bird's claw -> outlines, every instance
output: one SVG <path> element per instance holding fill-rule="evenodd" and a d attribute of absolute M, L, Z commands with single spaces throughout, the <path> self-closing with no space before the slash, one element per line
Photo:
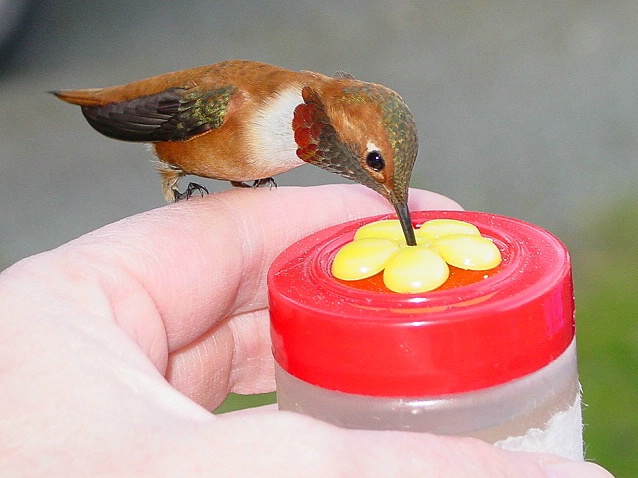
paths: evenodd
<path fill-rule="evenodd" d="M 174 196 L 175 202 L 184 199 L 188 200 L 197 191 L 202 197 L 206 194 L 210 194 L 207 188 L 201 185 L 196 183 L 190 182 L 184 192 L 180 192 L 175 189 L 174 192 Z"/>
<path fill-rule="evenodd" d="M 277 185 L 273 177 L 269 177 L 267 178 L 259 179 L 254 181 L 252 187 L 255 188 L 268 185 L 271 190 L 273 187 L 277 188 Z"/>
<path fill-rule="evenodd" d="M 244 182 L 240 181 L 231 181 L 232 186 L 236 187 L 245 188 L 255 188 L 267 185 L 272 189 L 272 187 L 277 187 L 275 180 L 271 177 L 267 177 L 269 178 L 265 178 L 254 180 L 252 184 L 248 184 Z"/>

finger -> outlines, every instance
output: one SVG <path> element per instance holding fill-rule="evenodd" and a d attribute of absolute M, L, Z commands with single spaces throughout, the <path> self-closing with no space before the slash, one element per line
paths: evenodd
<path fill-rule="evenodd" d="M 81 247 L 83 253 L 110 265 L 114 262 L 134 277 L 149 294 L 164 322 L 170 350 L 175 350 L 189 344 L 225 317 L 265 307 L 265 278 L 269 264 L 284 248 L 304 236 L 331 225 L 367 215 L 389 212 L 392 208 L 382 197 L 366 188 L 343 185 L 333 185 L 307 188 L 293 188 L 234 190 L 161 208 L 105 227 L 71 244 L 75 248 Z M 457 204 L 433 193 L 415 190 L 411 194 L 412 209 L 436 207 L 458 208 Z M 127 322 L 139 320 L 127 313 L 125 308 L 118 307 L 121 321 Z"/>
<path fill-rule="evenodd" d="M 392 210 L 382 198 L 366 189 L 349 186 L 315 188 L 320 195 L 334 198 L 338 207 L 330 207 L 329 201 L 317 202 L 308 190 L 295 188 L 290 191 L 296 198 L 284 198 L 285 203 L 308 204 L 300 214 L 292 208 L 282 209 L 281 223 L 271 218 L 265 226 L 258 218 L 247 218 L 243 223 L 260 228 L 246 233 L 244 240 L 252 243 L 248 249 L 252 251 L 264 251 L 268 253 L 254 258 L 258 266 L 258 276 L 249 305 L 235 310 L 231 318 L 204 333 L 198 339 L 172 352 L 166 375 L 174 386 L 205 407 L 215 408 L 230 391 L 241 393 L 257 393 L 274 390 L 274 373 L 266 311 L 265 274 L 272 259 L 284 248 L 304 235 L 337 222 Z M 459 209 L 458 204 L 438 194 L 415 190 L 411 193 L 413 209 L 435 208 L 440 209 Z M 251 204 L 246 215 L 259 212 Z M 275 198 L 267 191 L 262 191 L 267 200 Z M 283 232 L 285 239 L 272 239 Z M 234 205 L 234 210 L 243 210 L 240 205 Z M 337 190 L 343 190 L 340 197 L 336 196 Z M 251 311 L 247 316 L 240 309 Z M 334 217 L 327 217 L 326 212 Z"/>
<path fill-rule="evenodd" d="M 275 387 L 274 374 L 274 361 L 271 350 L 269 330 L 268 312 L 265 308 L 254 312 L 238 315 L 226 320 L 191 344 L 170 354 L 166 373 L 166 377 L 174 387 L 208 410 L 213 410 L 221 404 L 230 392 L 245 394 L 263 393 L 273 391 Z"/>
<path fill-rule="evenodd" d="M 214 454 L 214 470 L 221 476 L 278 476 L 282 474 L 293 476 L 356 476 L 375 477 L 398 476 L 404 477 L 495 478 L 517 477 L 524 478 L 611 478 L 610 474 L 596 465 L 583 462 L 574 462 L 549 454 L 504 451 L 477 439 L 461 437 L 445 437 L 422 433 L 410 433 L 394 431 L 344 430 L 298 414 L 260 409 L 254 409 L 216 417 L 216 426 L 204 432 L 208 437 L 201 437 L 186 452 L 194 457 L 189 463 L 201 463 L 197 458 L 204 460 L 211 458 L 210 450 L 224 450 L 223 454 Z M 267 440 L 259 430 L 267 430 Z"/>
<path fill-rule="evenodd" d="M 264 311 L 266 304 L 265 279 L 269 264 L 284 248 L 304 236 L 333 224 L 368 215 L 391 212 L 390 206 L 382 197 L 366 188 L 346 185 L 321 186 L 323 187 L 234 190 L 161 208 L 112 224 L 70 243 L 54 252 L 60 264 L 86 277 L 85 284 L 100 284 L 97 292 L 105 293 L 113 315 L 118 324 L 134 338 L 162 373 L 167 373 L 177 388 L 201 403 L 215 405 L 228 389 L 245 387 L 249 380 L 260 390 L 273 381 L 265 313 L 259 322 L 248 325 L 241 319 L 243 314 Z M 456 203 L 437 194 L 414 190 L 411 194 L 411 209 L 458 208 Z"/>

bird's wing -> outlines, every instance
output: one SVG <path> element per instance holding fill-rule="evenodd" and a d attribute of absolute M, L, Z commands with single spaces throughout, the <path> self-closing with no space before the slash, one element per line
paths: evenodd
<path fill-rule="evenodd" d="M 185 140 L 210 130 L 218 128 L 224 123 L 230 100 L 234 91 L 233 86 L 221 86 L 211 89 L 171 87 L 157 93 L 106 103 L 90 104 L 95 102 L 83 98 L 82 94 L 92 90 L 67 91 L 54 92 L 57 96 L 66 101 L 81 105 L 83 114 L 91 126 L 104 135 L 120 140 L 142 142 L 173 141 Z"/>

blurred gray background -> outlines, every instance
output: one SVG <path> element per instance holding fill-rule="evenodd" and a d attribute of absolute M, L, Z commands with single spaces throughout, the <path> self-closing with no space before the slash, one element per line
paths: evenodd
<path fill-rule="evenodd" d="M 561 234 L 576 231 L 591 207 L 636 193 L 638 137 L 638 2 L 540 1 L 349 1 L 305 2 L 289 0 L 262 2 L 185 0 L 180 2 L 67 0 L 40 0 L 27 3 L 15 35 L 3 46 L 0 83 L 0 268 L 117 219 L 164 204 L 158 180 L 145 146 L 109 140 L 90 129 L 77 108 L 63 103 L 46 93 L 50 89 L 105 86 L 231 58 L 255 59 L 294 69 L 307 69 L 330 74 L 342 68 L 359 78 L 384 84 L 398 91 L 411 107 L 419 129 L 421 146 L 412 185 L 452 196 L 469 209 L 487 210 L 530 220 Z M 279 184 L 304 185 L 340 181 L 337 177 L 307 165 L 277 179 Z M 229 183 L 204 182 L 212 191 L 227 188 Z"/>

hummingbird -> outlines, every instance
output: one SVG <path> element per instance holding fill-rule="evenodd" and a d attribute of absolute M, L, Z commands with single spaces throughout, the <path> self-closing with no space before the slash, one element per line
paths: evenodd
<path fill-rule="evenodd" d="M 168 73 L 113 87 L 50 91 L 60 99 L 79 106 L 90 126 L 107 137 L 125 141 L 150 143 L 157 159 L 155 163 L 162 180 L 162 192 L 169 203 L 188 197 L 197 191 L 203 194 L 206 188 L 191 182 L 183 193 L 179 189 L 180 177 L 187 175 L 230 181 L 233 186 L 274 184 L 273 176 L 308 163 L 367 186 L 385 197 L 395 208 L 408 245 L 416 245 L 408 204 L 408 187 L 418 148 L 416 127 L 409 108 L 397 93 L 382 85 L 357 80 L 350 74 L 337 72 L 332 77 L 309 71 L 293 71 L 260 62 L 241 60 L 229 60 L 214 64 Z"/>

